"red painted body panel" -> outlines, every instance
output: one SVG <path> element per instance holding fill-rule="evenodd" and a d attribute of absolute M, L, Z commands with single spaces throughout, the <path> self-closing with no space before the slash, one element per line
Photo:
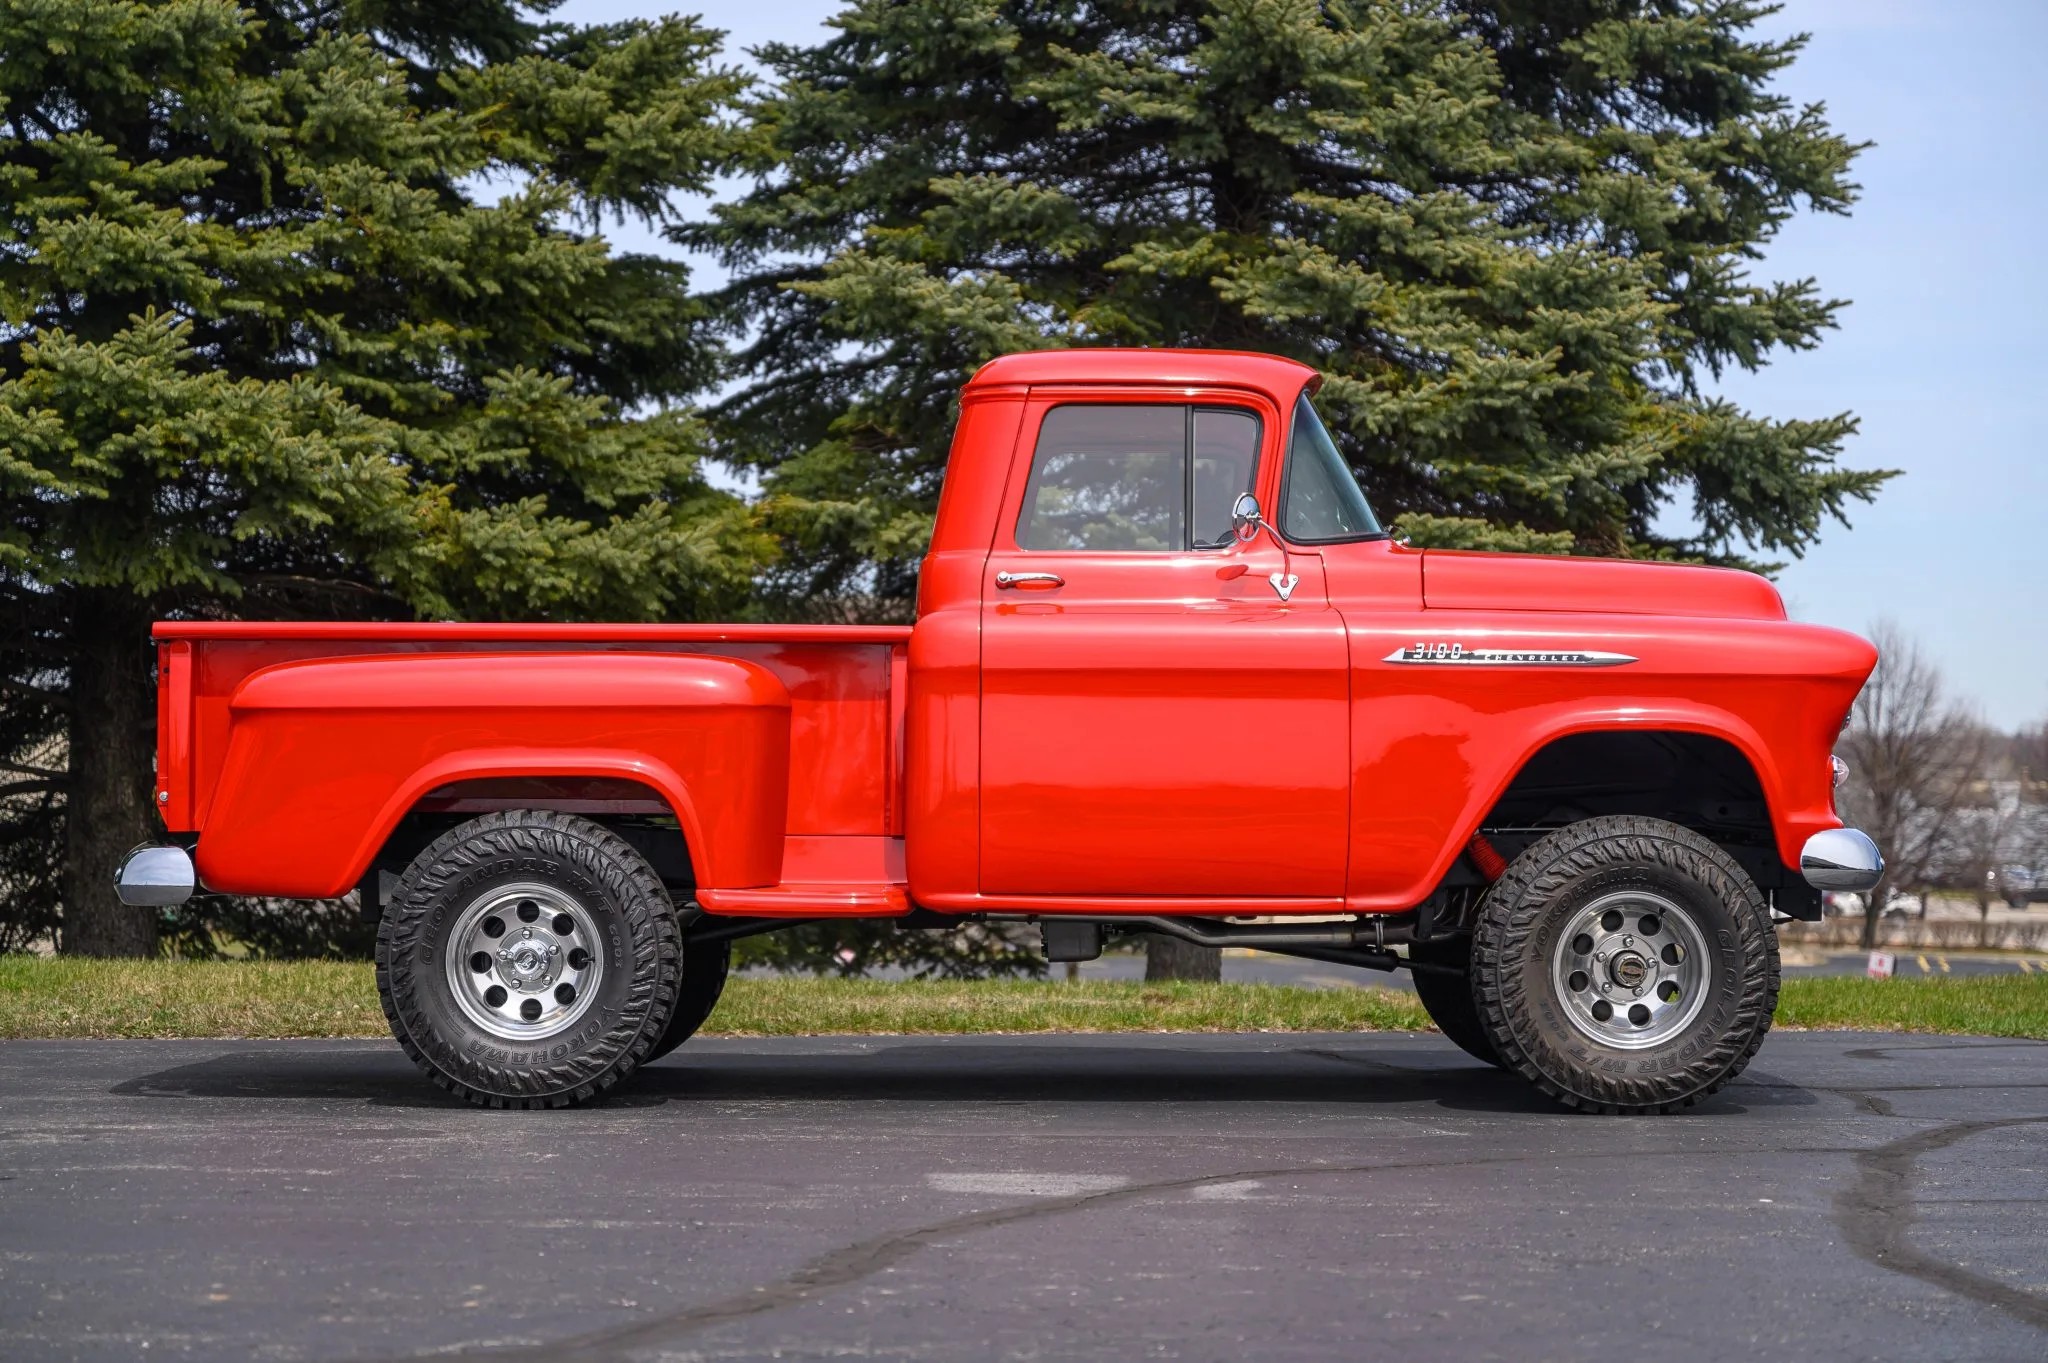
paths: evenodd
<path fill-rule="evenodd" d="M 451 781 L 523 776 L 613 777 L 653 786 L 647 774 L 664 766 L 657 722 L 636 740 L 632 723 L 618 723 L 606 742 L 594 740 L 581 710 L 617 704 L 608 665 L 622 657 L 737 660 L 772 676 L 784 692 L 785 738 L 780 777 L 731 760 L 702 771 L 712 806 L 745 806 L 768 782 L 787 792 L 769 828 L 703 849 L 691 842 L 701 884 L 774 885 L 786 836 L 886 837 L 901 781 L 900 718 L 893 705 L 892 677 L 911 631 L 900 627 L 867 627 L 219 624 L 174 622 L 156 626 L 164 680 L 160 694 L 159 765 L 175 798 L 160 805 L 168 828 L 200 833 L 198 861 L 205 882 L 222 890 L 283 895 L 340 893 L 353 887 L 385 833 L 347 826 L 332 813 L 298 824 L 284 817 L 302 782 L 318 782 L 335 763 L 356 761 L 364 729 L 385 722 L 356 716 L 343 723 L 312 707 L 285 714 L 237 714 L 230 704 L 246 681 L 267 670 L 319 660 L 385 661 L 388 673 L 348 672 L 388 718 L 407 708 L 417 666 L 447 656 L 502 660 L 569 659 L 522 683 L 526 714 L 492 702 L 460 672 L 437 697 L 443 715 L 475 710 L 453 734 L 466 765 L 457 773 L 453 747 L 431 781 L 387 776 L 424 800 Z M 658 789 L 648 808 L 677 813 L 678 794 Z M 286 873 L 266 859 L 272 844 L 294 863 Z M 172 697 L 182 690 L 190 720 L 181 730 Z M 245 810 L 266 829 L 261 839 L 244 833 Z M 230 770 L 228 756 L 238 739 L 248 754 Z M 394 736 L 380 732 L 370 747 L 390 747 Z M 423 727 L 443 723 L 422 707 Z"/>
<path fill-rule="evenodd" d="M 819 837 L 790 837 L 785 841 L 780 884 L 758 889 L 699 888 L 696 898 L 710 912 L 744 916 L 858 917 L 902 915 L 910 908 L 905 889 L 904 839 L 897 837 L 845 836 Z"/>
<path fill-rule="evenodd" d="M 468 654 L 354 657 L 284 663 L 254 673 L 228 699 L 231 725 L 213 817 L 199 843 L 197 865 L 204 882 L 221 891 L 321 898 L 351 890 L 401 817 L 427 793 L 452 782 L 511 776 L 600 776 L 630 781 L 655 791 L 676 815 L 704 885 L 772 885 L 780 878 L 789 764 L 789 695 L 779 680 L 762 666 L 737 659 L 631 653 L 594 657 L 579 653 Z"/>
<path fill-rule="evenodd" d="M 1266 914 L 1402 911 L 1425 899 L 1529 757 L 1555 738 L 1593 730 L 1677 730 L 1729 741 L 1754 766 L 1785 862 L 1834 817 L 1826 754 L 1876 655 L 1853 635 L 1788 622 L 1774 588 L 1750 574 L 1666 565 L 1413 550 L 1381 540 L 1285 548 L 1269 534 L 1221 549 L 1154 554 L 1024 551 L 1014 532 L 1040 418 L 1057 403 L 1154 401 L 1247 407 L 1263 421 L 1257 496 L 1277 508 L 1291 406 L 1317 375 L 1291 360 L 1215 352 L 1094 350 L 1004 357 L 967 385 L 913 629 L 824 626 L 160 624 L 159 803 L 169 828 L 198 833 L 198 869 L 214 889 L 278 895 L 329 895 L 348 889 L 407 808 L 472 809 L 473 781 L 522 781 L 539 792 L 597 777 L 591 808 L 672 811 L 690 843 L 701 904 L 715 913 L 792 916 L 901 914 L 914 904 L 950 912 Z M 1421 649 L 1605 650 L 1634 660 L 1610 667 L 1444 666 L 1388 659 Z M 996 589 L 1000 571 L 1057 571 L 1059 585 L 1030 594 Z M 1285 601 L 1270 584 L 1275 572 L 1299 579 Z"/>
<path fill-rule="evenodd" d="M 1783 602 L 1770 582 L 1751 573 L 1710 567 L 1614 560 L 1431 550 L 1423 558 L 1423 604 L 1431 609 L 1600 612 L 1767 619 L 1784 620 Z"/>
<path fill-rule="evenodd" d="M 1269 536 L 1223 549 L 1160 553 L 1022 550 L 1015 534 L 1040 421 L 1060 405 L 1158 401 L 1158 389 L 1106 383 L 1036 387 L 1030 395 L 990 553 L 981 571 L 980 890 L 983 895 L 1162 895 L 1188 898 L 1341 896 L 1346 872 L 1348 795 L 1346 645 L 1343 619 L 1330 609 L 1314 553 L 1285 554 Z M 1277 490 L 1284 411 L 1309 375 L 1276 365 L 1295 389 L 1288 393 L 1191 383 L 1174 387 L 1174 401 L 1248 410 L 1262 420 L 1255 490 L 1269 506 Z M 1057 573 L 1062 584 L 1029 594 L 997 588 L 997 572 Z M 1280 601 L 1268 577 L 1284 568 L 1299 578 L 1289 601 Z"/>

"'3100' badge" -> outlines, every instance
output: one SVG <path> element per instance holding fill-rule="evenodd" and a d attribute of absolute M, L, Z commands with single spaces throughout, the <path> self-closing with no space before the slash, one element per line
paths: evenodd
<path fill-rule="evenodd" d="M 1418 642 L 1395 650 L 1382 660 L 1388 663 L 1472 666 L 1604 667 L 1635 663 L 1637 658 L 1623 653 L 1586 649 L 1557 649 L 1469 648 L 1458 642 Z"/>

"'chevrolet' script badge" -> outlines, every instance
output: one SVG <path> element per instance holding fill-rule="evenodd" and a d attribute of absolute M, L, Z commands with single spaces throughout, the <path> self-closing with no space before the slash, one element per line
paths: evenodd
<path fill-rule="evenodd" d="M 1565 667 L 1605 667 L 1636 663 L 1637 657 L 1621 653 L 1586 649 L 1557 649 L 1470 648 L 1456 642 L 1422 642 L 1396 649 L 1382 660 L 1388 663 L 1472 666 Z"/>

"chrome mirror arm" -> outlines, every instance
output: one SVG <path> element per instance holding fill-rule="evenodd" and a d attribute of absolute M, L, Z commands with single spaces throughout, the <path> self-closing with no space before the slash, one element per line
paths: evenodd
<path fill-rule="evenodd" d="M 1234 502 L 1232 510 L 1232 531 L 1240 544 L 1249 545 L 1262 529 L 1268 534 L 1280 551 L 1282 562 L 1280 573 L 1269 576 L 1269 580 L 1283 603 L 1288 602 L 1298 578 L 1292 573 L 1288 547 L 1285 540 L 1264 518 L 1261 506 L 1253 493 L 1245 492 Z"/>

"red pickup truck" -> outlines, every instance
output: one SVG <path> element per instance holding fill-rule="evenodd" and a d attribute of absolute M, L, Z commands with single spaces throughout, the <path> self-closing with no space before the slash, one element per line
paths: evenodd
<path fill-rule="evenodd" d="M 994 920 L 1037 922 L 1051 960 L 1090 959 L 1113 934 L 1144 932 L 1412 973 L 1420 998 L 1453 1041 L 1574 1107 L 1613 1112 L 1670 1111 L 1710 1094 L 1742 1069 L 1770 1026 L 1779 975 L 1772 915 L 1817 918 L 1822 890 L 1869 888 L 1882 870 L 1876 846 L 1835 816 L 1833 742 L 1876 656 L 1859 637 L 1789 621 L 1771 584 L 1745 572 L 1652 563 L 1419 550 L 1388 537 L 1315 412 L 1316 371 L 1282 358 L 1221 352 L 1069 350 L 992 361 L 967 384 L 913 626 L 159 623 L 158 807 L 171 838 L 133 853 L 118 877 L 127 903 L 173 904 L 194 891 L 323 898 L 358 890 L 379 925 L 377 979 L 395 1037 L 432 1080 L 482 1105 L 552 1107 L 596 1098 L 695 1031 L 717 1001 L 733 939 L 823 917 L 886 918 L 923 929 Z"/>

